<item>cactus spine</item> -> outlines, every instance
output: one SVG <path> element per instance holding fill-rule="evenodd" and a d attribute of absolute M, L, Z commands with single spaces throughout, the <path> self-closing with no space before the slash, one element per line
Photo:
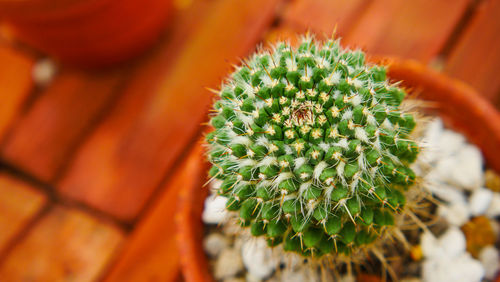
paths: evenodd
<path fill-rule="evenodd" d="M 364 52 L 343 49 L 337 40 L 330 40 L 320 43 L 309 37 L 304 37 L 297 50 L 282 41 L 270 50 L 257 52 L 236 69 L 218 93 L 220 97 L 214 104 L 214 113 L 210 121 L 215 130 L 207 135 L 209 159 L 212 165 L 209 175 L 223 181 L 218 193 L 228 198 L 227 209 L 238 213 L 239 223 L 242 227 L 249 227 L 253 236 L 265 236 L 270 246 L 282 245 L 284 250 L 317 257 L 327 254 L 348 254 L 360 247 L 368 246 L 394 223 L 394 215 L 400 213 L 405 204 L 405 191 L 415 182 L 415 173 L 408 167 L 416 158 L 420 147 L 409 136 L 415 126 L 414 116 L 400 108 L 406 92 L 387 80 L 385 67 L 366 64 Z"/>

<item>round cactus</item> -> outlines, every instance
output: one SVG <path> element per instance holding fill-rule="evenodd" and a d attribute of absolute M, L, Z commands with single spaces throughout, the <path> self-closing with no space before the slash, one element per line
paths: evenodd
<path fill-rule="evenodd" d="M 369 245 L 393 224 L 395 214 L 400 213 L 405 203 L 405 191 L 415 182 L 415 173 L 408 167 L 416 158 L 419 148 L 409 135 L 415 126 L 414 116 L 400 108 L 406 92 L 386 79 L 386 69 L 382 66 L 366 64 L 364 52 L 343 49 L 337 40 L 330 40 L 320 43 L 306 36 L 296 50 L 282 41 L 268 51 L 261 50 L 237 67 L 218 93 L 220 97 L 214 102 L 214 113 L 210 121 L 215 130 L 207 135 L 211 177 L 222 180 L 218 193 L 228 198 L 226 209 L 237 212 L 240 226 L 249 228 L 253 236 L 265 236 L 270 246 L 282 245 L 284 250 L 296 252 L 305 256 L 319 256 L 338 253 L 349 254 L 357 248 Z"/>

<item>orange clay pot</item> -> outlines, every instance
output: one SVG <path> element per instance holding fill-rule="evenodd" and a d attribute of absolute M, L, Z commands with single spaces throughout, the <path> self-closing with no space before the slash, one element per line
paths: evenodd
<path fill-rule="evenodd" d="M 470 142 L 474 143 L 481 149 L 489 167 L 500 172 L 500 121 L 500 113 L 474 90 L 470 86 L 432 70 L 415 61 L 404 61 L 396 59 L 386 59 L 381 62 L 388 65 L 388 76 L 395 81 L 403 81 L 403 86 L 411 88 L 419 95 L 418 99 L 433 102 L 437 105 L 432 110 L 445 121 L 446 126 L 464 134 Z M 177 211 L 178 248 L 180 252 L 182 272 L 187 282 L 213 281 L 202 245 L 203 233 L 203 225 L 201 218 L 204 200 L 208 191 L 200 185 L 192 185 L 184 190 Z"/>
<path fill-rule="evenodd" d="M 172 0 L 0 0 L 0 19 L 4 20 L 13 36 L 39 50 L 68 63 L 85 66 L 102 66 L 122 61 L 139 53 L 151 45 L 158 37 L 165 28 L 167 19 L 172 11 Z"/>

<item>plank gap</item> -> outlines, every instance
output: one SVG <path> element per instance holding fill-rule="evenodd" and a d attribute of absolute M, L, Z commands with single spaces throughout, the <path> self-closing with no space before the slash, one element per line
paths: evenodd
<path fill-rule="evenodd" d="M 470 23 L 474 16 L 476 12 L 478 7 L 483 0 L 472 0 L 468 5 L 462 16 L 458 22 L 454 29 L 445 43 L 442 49 L 438 54 L 441 59 L 446 60 L 450 54 L 452 50 L 456 45 L 464 33 L 467 27 Z"/>

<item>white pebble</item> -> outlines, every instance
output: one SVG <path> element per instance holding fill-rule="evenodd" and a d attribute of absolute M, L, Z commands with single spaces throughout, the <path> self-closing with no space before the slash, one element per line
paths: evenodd
<path fill-rule="evenodd" d="M 441 250 L 440 251 L 440 247 L 438 239 L 430 232 L 426 231 L 421 235 L 420 240 L 420 244 L 422 251 L 423 254 L 426 259 L 431 259 L 435 257 L 439 256 L 443 254 Z"/>
<path fill-rule="evenodd" d="M 220 234 L 216 233 L 212 233 L 206 237 L 205 238 L 203 243 L 205 252 L 209 255 L 209 256 L 214 257 L 218 256 L 222 251 L 223 250 L 229 246 L 229 242 L 227 238 L 224 236 Z"/>
<path fill-rule="evenodd" d="M 469 207 L 472 215 L 475 216 L 481 215 L 485 213 L 489 206 L 493 196 L 493 192 L 489 189 L 483 188 L 479 188 L 473 192 L 469 199 Z"/>
<path fill-rule="evenodd" d="M 441 183 L 451 183 L 453 180 L 453 176 L 455 167 L 457 166 L 456 161 L 454 156 L 445 156 L 438 161 L 435 166 L 435 170 L 433 171 L 436 175 L 435 180 Z M 432 171 L 428 177 L 433 176 Z"/>
<path fill-rule="evenodd" d="M 243 266 L 242 262 L 241 257 L 238 251 L 234 249 L 224 249 L 221 253 L 217 260 L 215 264 L 214 271 L 214 275 L 217 280 L 223 279 L 230 278 L 234 276 L 238 273 L 243 270 Z"/>
<path fill-rule="evenodd" d="M 500 216 L 500 193 L 496 192 L 494 192 L 489 206 L 486 211 L 486 215 L 489 217 L 495 217 Z"/>
<path fill-rule="evenodd" d="M 32 74 L 33 80 L 37 85 L 41 86 L 45 86 L 51 82 L 54 76 L 56 71 L 56 67 L 53 61 L 47 58 L 46 59 L 42 59 L 36 62 L 34 66 L 33 65 Z"/>
<path fill-rule="evenodd" d="M 444 281 L 463 282 L 480 282 L 484 275 L 484 269 L 480 262 L 474 259 L 468 253 L 464 253 L 459 256 L 454 258 L 445 258 L 425 260 L 423 264 L 422 273 L 423 281 L 430 282 L 440 282 Z"/>
<path fill-rule="evenodd" d="M 424 232 L 421 236 L 420 241 L 420 245 L 422 249 L 422 253 L 426 259 L 435 260 L 439 260 L 445 258 L 451 258 L 456 257 L 465 252 L 466 248 L 466 239 L 462 231 L 457 227 L 450 227 L 440 238 L 436 238 L 432 233 L 428 232 Z"/>
<path fill-rule="evenodd" d="M 205 206 L 203 211 L 202 218 L 203 222 L 207 224 L 218 224 L 222 222 L 227 216 L 227 212 L 225 208 L 227 200 L 227 198 L 220 196 L 215 195 L 211 195 L 205 199 Z"/>
<path fill-rule="evenodd" d="M 466 248 L 466 239 L 464 234 L 459 228 L 455 227 L 450 227 L 439 239 L 439 243 L 443 251 L 445 256 L 450 257 L 455 257 L 460 255 L 460 254 L 465 252 Z"/>
<path fill-rule="evenodd" d="M 484 182 L 483 160 L 481 153 L 478 148 L 472 145 L 466 144 L 455 150 L 452 155 L 447 155 L 444 148 L 438 149 L 443 152 L 436 153 L 441 156 L 434 166 L 436 167 L 426 176 L 426 180 L 435 183 L 445 183 L 450 184 L 459 188 L 471 191 L 480 187 Z"/>
<path fill-rule="evenodd" d="M 484 179 L 483 162 L 482 155 L 479 149 L 472 145 L 466 145 L 459 151 L 455 158 L 455 163 L 452 170 L 452 175 L 451 182 L 467 190 L 473 190 L 478 188 L 484 183 Z"/>
<path fill-rule="evenodd" d="M 466 239 L 462 231 L 457 227 L 450 227 L 440 238 L 436 238 L 429 232 L 424 232 L 421 237 L 420 243 L 424 257 L 422 272 L 423 281 L 433 282 L 444 281 L 469 282 L 480 281 L 484 275 L 484 269 L 480 262 L 472 258 L 470 254 L 466 251 Z"/>
<path fill-rule="evenodd" d="M 496 276 L 497 273 L 500 268 L 500 259 L 498 251 L 495 247 L 490 245 L 483 248 L 479 254 L 479 259 L 481 262 L 485 270 L 485 278 L 493 280 Z"/>
<path fill-rule="evenodd" d="M 461 226 L 468 221 L 470 216 L 469 209 L 468 205 L 464 201 L 464 203 L 457 202 L 449 205 L 440 205 L 437 212 L 439 216 L 442 216 L 449 224 L 457 226 Z"/>
<path fill-rule="evenodd" d="M 440 137 L 444 130 L 442 121 L 440 118 L 436 118 L 429 122 L 426 127 L 424 134 L 424 138 L 427 142 L 431 142 L 433 144 L 438 144 Z"/>
<path fill-rule="evenodd" d="M 268 247 L 266 241 L 262 238 L 254 238 L 256 239 L 245 241 L 241 249 L 242 253 L 243 262 L 246 268 L 251 275 L 257 278 L 263 279 L 269 277 L 273 272 L 279 263 L 279 258 L 273 256 L 272 249 Z"/>
<path fill-rule="evenodd" d="M 461 150 L 465 143 L 465 139 L 463 135 L 460 134 L 450 130 L 444 130 L 439 137 L 438 145 L 439 147 L 439 153 L 440 155 L 445 157 L 447 156 L 454 155 L 460 150 Z"/>

